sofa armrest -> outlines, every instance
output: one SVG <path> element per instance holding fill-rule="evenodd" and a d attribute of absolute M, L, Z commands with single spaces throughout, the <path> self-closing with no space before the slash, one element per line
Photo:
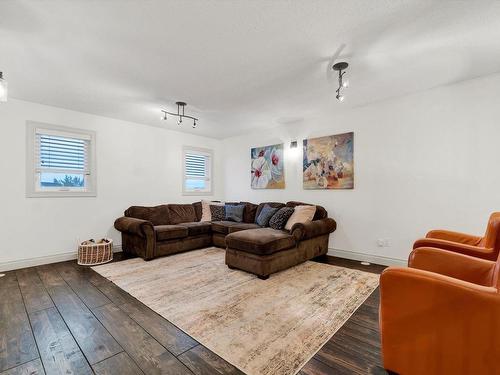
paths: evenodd
<path fill-rule="evenodd" d="M 500 313 L 500 297 L 496 288 L 482 286 L 426 271 L 416 269 L 390 267 L 382 273 L 380 281 L 380 327 L 384 368 L 400 374 L 427 374 L 431 368 L 433 373 L 452 374 L 467 373 L 470 368 L 470 373 L 494 373 L 498 366 L 496 359 L 500 354 L 500 346 L 492 345 L 500 333 L 500 325 L 497 320 Z"/>
<path fill-rule="evenodd" d="M 463 233 L 450 231 L 446 230 L 432 230 L 427 233 L 426 238 L 440 239 L 443 240 L 454 242 L 471 245 L 476 246 L 479 244 L 482 239 L 482 237 L 475 236 Z"/>
<path fill-rule="evenodd" d="M 328 218 L 323 218 L 325 219 L 316 220 L 304 223 L 295 223 L 291 228 L 290 232 L 295 238 L 298 241 L 307 239 L 334 232 L 336 229 L 336 223 L 334 219 Z"/>
<path fill-rule="evenodd" d="M 477 284 L 487 286 L 491 286 L 493 282 L 493 274 L 496 263 L 494 262 L 462 254 L 434 248 L 417 248 L 410 253 L 408 264 L 409 267 L 432 272 Z"/>
<path fill-rule="evenodd" d="M 424 247 L 431 247 L 446 250 L 463 254 L 480 258 L 488 260 L 496 260 L 497 256 L 493 248 L 487 248 L 459 243 L 440 239 L 428 238 L 418 239 L 414 244 L 413 249 Z"/>
<path fill-rule="evenodd" d="M 137 235 L 141 237 L 146 237 L 146 232 L 150 231 L 154 231 L 152 223 L 148 221 L 140 219 L 129 217 L 120 217 L 114 221 L 114 226 L 118 231 L 127 233 Z"/>

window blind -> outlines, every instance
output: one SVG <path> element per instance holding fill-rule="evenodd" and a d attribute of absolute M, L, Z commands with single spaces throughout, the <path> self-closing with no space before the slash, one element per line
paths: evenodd
<path fill-rule="evenodd" d="M 88 153 L 89 155 L 90 138 L 85 135 L 59 135 L 52 131 L 47 131 L 37 129 L 35 140 L 35 167 L 37 172 L 52 172 L 73 173 L 90 174 Z"/>
<path fill-rule="evenodd" d="M 191 178 L 208 178 L 208 161 L 209 157 L 205 155 L 199 154 L 189 153 L 185 153 L 185 176 Z"/>

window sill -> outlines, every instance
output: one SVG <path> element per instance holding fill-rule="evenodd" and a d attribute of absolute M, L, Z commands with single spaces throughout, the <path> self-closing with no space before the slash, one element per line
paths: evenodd
<path fill-rule="evenodd" d="M 214 194 L 211 192 L 189 192 L 183 191 L 182 195 L 185 196 L 211 196 Z"/>
<path fill-rule="evenodd" d="M 96 191 L 91 192 L 73 191 L 51 191 L 49 192 L 28 192 L 26 195 L 27 198 L 54 198 L 75 197 L 96 197 L 97 195 Z"/>

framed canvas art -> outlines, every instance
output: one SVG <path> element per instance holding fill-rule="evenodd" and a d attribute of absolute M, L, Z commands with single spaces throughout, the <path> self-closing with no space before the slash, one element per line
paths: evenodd
<path fill-rule="evenodd" d="M 304 189 L 354 189 L 354 161 L 353 157 L 354 145 L 354 132 L 315 138 L 303 140 L 303 185 Z"/>
<path fill-rule="evenodd" d="M 283 150 L 283 144 L 276 144 L 274 145 L 252 148 L 251 151 L 251 189 L 285 189 L 284 171 Z"/>

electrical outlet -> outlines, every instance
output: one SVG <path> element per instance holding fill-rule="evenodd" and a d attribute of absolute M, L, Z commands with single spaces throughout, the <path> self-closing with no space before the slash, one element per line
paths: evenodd
<path fill-rule="evenodd" d="M 391 247 L 392 245 L 392 240 L 389 238 L 381 238 L 377 239 L 377 246 L 380 247 Z"/>

